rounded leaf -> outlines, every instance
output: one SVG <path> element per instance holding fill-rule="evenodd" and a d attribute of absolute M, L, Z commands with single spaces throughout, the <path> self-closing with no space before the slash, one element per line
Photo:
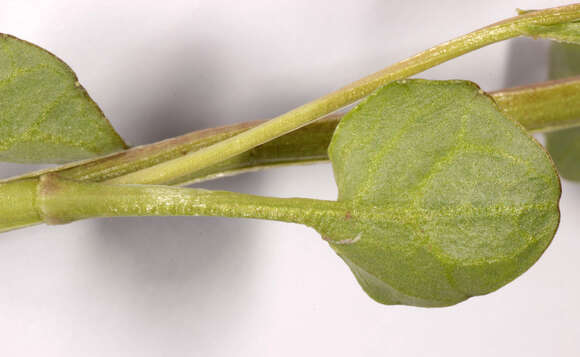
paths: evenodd
<path fill-rule="evenodd" d="M 457 303 L 475 295 L 485 294 L 495 290 L 519 276 L 535 262 L 550 243 L 559 223 L 560 182 L 549 156 L 537 142 L 526 133 L 520 125 L 504 117 L 490 98 L 471 82 L 451 81 L 405 80 L 392 83 L 380 89 L 343 118 L 333 136 L 329 151 L 339 192 L 339 200 L 348 210 L 344 218 L 330 228 L 318 229 L 349 266 L 366 292 L 380 303 L 425 306 L 445 306 Z"/>

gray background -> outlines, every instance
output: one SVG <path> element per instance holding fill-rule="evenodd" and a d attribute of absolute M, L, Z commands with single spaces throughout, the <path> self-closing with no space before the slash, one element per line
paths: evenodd
<path fill-rule="evenodd" d="M 0 237 L 0 354 L 20 356 L 287 356 L 306 355 L 349 356 L 492 356 L 579 356 L 580 348 L 579 228 L 580 185 L 564 182 L 561 227 L 554 241 L 541 260 L 520 278 L 495 293 L 442 309 L 382 306 L 364 295 L 349 270 L 313 230 L 301 226 L 263 221 L 209 218 L 100 219 L 53 227 L 40 226 L 4 234 Z M 254 119 L 272 117 L 423 49 L 514 14 L 516 7 L 540 8 L 558 5 L 559 1 L 307 1 L 78 1 L 1 1 L 0 12 L 0 32 L 10 33 L 49 49 L 68 63 L 123 137 L 133 144 L 143 144 L 198 129 Z M 426 79 L 472 79 L 486 90 L 543 80 L 546 76 L 547 42 L 520 39 L 490 46 L 419 75 Z M 298 196 L 331 199 L 337 197 L 330 164 L 278 169 L 215 181 L 202 186 L 285 197 Z M 27 170 L 31 167 L 1 165 L 3 177 Z"/>

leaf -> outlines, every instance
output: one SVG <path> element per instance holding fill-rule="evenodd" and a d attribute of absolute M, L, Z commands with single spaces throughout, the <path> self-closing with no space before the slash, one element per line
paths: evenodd
<path fill-rule="evenodd" d="M 51 53 L 32 44 L 9 35 L 0 34 L 0 161 L 27 163 L 59 163 L 97 156 L 124 149 L 126 145 L 121 138 L 114 130 L 100 109 L 79 83 L 77 77 L 67 65 Z"/>
<path fill-rule="evenodd" d="M 553 159 L 562 177 L 569 180 L 580 181 L 580 128 L 574 128 L 546 133 L 546 147 Z M 553 79 L 563 78 L 580 74 L 580 45 L 552 43 L 550 55 L 550 77 Z"/>
<path fill-rule="evenodd" d="M 333 225 L 320 226 L 316 228 L 349 266 L 366 292 L 377 301 L 386 304 L 403 304 L 421 306 L 445 306 L 454 304 L 473 296 L 492 292 L 520 275 L 535 262 L 550 243 L 559 223 L 558 203 L 560 195 L 559 179 L 548 155 L 519 125 L 503 116 L 493 101 L 471 82 L 407 80 L 392 83 L 379 90 L 344 117 L 335 131 L 329 150 L 339 193 L 338 201 L 349 209 L 344 217 L 338 217 Z"/>

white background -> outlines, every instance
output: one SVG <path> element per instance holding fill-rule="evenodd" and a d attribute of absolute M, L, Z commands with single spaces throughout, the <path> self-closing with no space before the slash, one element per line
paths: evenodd
<path fill-rule="evenodd" d="M 40 226 L 3 234 L 0 238 L 0 355 L 5 356 L 419 356 L 578 356 L 580 352 L 580 258 L 579 228 L 580 185 L 564 182 L 561 227 L 553 243 L 539 262 L 516 281 L 494 293 L 447 308 L 429 309 L 378 305 L 362 292 L 350 271 L 313 230 L 297 225 L 261 221 L 212 218 L 100 219 L 53 227 Z M 515 7 L 538 8 L 560 5 L 560 1 L 339 1 L 335 0 L 249 1 L 43 1 L 1 0 L 0 30 L 45 47 L 68 63 L 123 137 L 136 146 L 198 129 L 254 119 L 272 117 L 435 44 L 515 14 Z M 547 42 L 519 39 L 491 46 L 419 75 L 424 78 L 474 80 L 487 91 L 546 79 Z M 336 190 L 329 164 L 285 168 L 220 180 L 203 186 L 267 195 L 336 198 Z M 31 169 L 17 165 L 2 165 L 3 177 Z"/>

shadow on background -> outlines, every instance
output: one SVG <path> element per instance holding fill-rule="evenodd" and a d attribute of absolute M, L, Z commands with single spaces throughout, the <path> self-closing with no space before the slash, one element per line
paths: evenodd
<path fill-rule="evenodd" d="M 228 257 L 234 252 L 253 249 L 250 229 L 244 221 L 218 217 L 131 217 L 95 220 L 93 228 L 94 233 L 89 234 L 95 259 L 101 259 L 108 264 L 118 264 L 119 271 L 129 269 L 137 269 L 135 278 L 145 281 L 149 284 L 161 284 L 184 281 L 194 279 L 197 274 L 216 274 L 216 279 L 220 271 L 231 270 L 226 265 L 236 260 L 225 261 L 219 257 Z M 222 179 L 212 185 L 206 184 L 206 188 L 241 191 L 251 191 L 260 181 L 259 174 L 247 174 L 232 178 Z"/>
<path fill-rule="evenodd" d="M 256 274 L 263 249 L 259 247 L 262 242 L 252 230 L 256 223 L 246 220 L 215 217 L 135 217 L 93 220 L 86 238 L 85 258 L 90 268 L 87 272 L 89 281 L 98 282 L 97 290 L 102 289 L 110 305 L 118 305 L 121 320 L 139 330 L 137 326 L 144 325 L 160 334 L 159 338 L 169 340 L 175 338 L 177 343 L 183 343 L 184 335 L 191 334 L 186 340 L 202 342 L 205 337 L 204 329 L 234 329 L 247 315 L 246 304 L 260 294 L 256 290 L 260 285 Z M 250 174 L 221 180 L 213 187 L 238 191 L 253 191 L 261 180 L 257 174 Z"/>
<path fill-rule="evenodd" d="M 546 80 L 548 72 L 548 61 L 549 41 L 545 40 L 536 40 L 528 38 L 518 38 L 510 40 L 507 58 L 506 75 L 504 82 L 504 88 L 516 86 L 525 85 Z"/>
<path fill-rule="evenodd" d="M 94 233 L 90 234 L 92 254 L 96 260 L 100 260 L 108 265 L 107 269 L 128 274 L 124 278 L 121 274 L 116 276 L 123 279 L 128 278 L 138 284 L 152 284 L 161 286 L 185 283 L 194 280 L 200 274 L 212 279 L 231 279 L 231 276 L 220 276 L 223 271 L 236 272 L 236 264 L 242 264 L 239 259 L 249 256 L 243 251 L 252 251 L 254 247 L 249 225 L 242 221 L 215 217 L 135 217 L 94 220 Z M 250 174 L 232 179 L 221 180 L 222 190 L 227 186 L 232 190 L 248 191 L 256 185 L 257 175 Z M 232 257 L 237 252 L 243 252 L 236 257 Z M 203 294 L 203 291 L 196 291 L 195 294 Z M 251 260 L 243 264 L 252 265 Z"/>
<path fill-rule="evenodd" d="M 115 293 L 131 311 L 130 323 L 162 324 L 173 314 L 187 320 L 190 328 L 203 328 L 210 321 L 216 323 L 221 318 L 224 326 L 235 326 L 234 321 L 244 314 L 244 296 L 254 296 L 256 287 L 254 264 L 260 254 L 259 239 L 253 236 L 254 222 L 212 217 L 148 217 L 144 218 L 123 218 L 94 220 L 87 235 L 87 258 L 94 267 L 89 273 L 93 275 L 90 279 L 102 282 L 102 288 L 110 290 L 108 299 Z M 132 124 L 140 130 L 131 137 L 140 143 L 151 142 L 202 128 L 213 127 L 248 119 L 228 117 L 231 110 L 219 110 L 220 101 L 227 102 L 229 94 L 220 90 L 228 80 L 219 74 L 219 58 L 200 60 L 199 51 L 191 49 L 173 57 L 175 62 L 167 66 L 163 79 L 156 83 L 160 95 L 151 97 L 135 116 L 140 120 Z M 293 105 L 301 95 L 297 93 L 281 96 L 273 91 L 241 108 L 244 115 L 254 112 L 254 118 L 265 118 L 274 110 L 271 103 L 277 103 L 279 114 Z M 252 173 L 203 184 L 203 188 L 259 193 L 263 175 Z M 169 322 L 167 331 L 188 330 L 178 327 L 184 323 Z"/>

